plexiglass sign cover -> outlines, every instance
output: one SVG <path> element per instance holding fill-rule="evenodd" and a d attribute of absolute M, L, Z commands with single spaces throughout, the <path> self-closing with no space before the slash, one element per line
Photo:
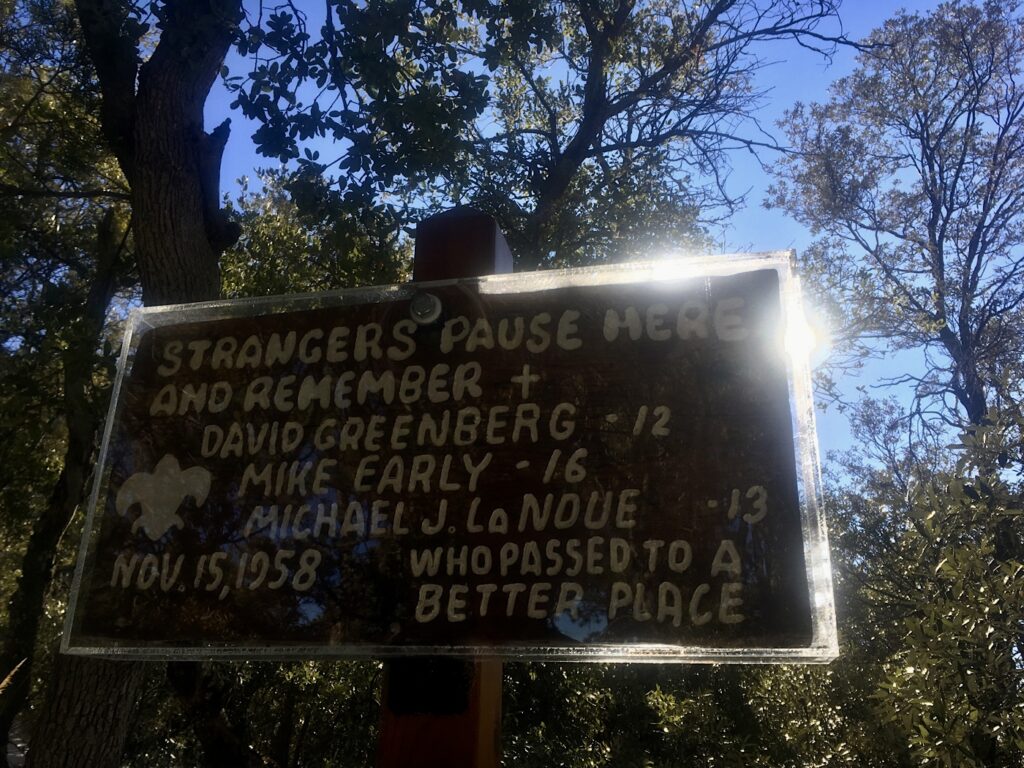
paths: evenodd
<path fill-rule="evenodd" d="M 663 660 L 829 660 L 836 650 L 827 544 L 815 497 L 816 462 L 806 360 L 787 354 L 787 329 L 803 319 L 785 254 L 756 258 L 674 262 L 461 280 L 252 301 L 230 301 L 136 311 L 129 323 L 73 593 L 63 650 L 87 654 L 181 657 L 264 656 L 292 657 L 468 653 L 524 658 Z"/>

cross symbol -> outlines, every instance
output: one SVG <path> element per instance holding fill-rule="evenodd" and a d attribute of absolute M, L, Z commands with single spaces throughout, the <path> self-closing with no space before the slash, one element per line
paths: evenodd
<path fill-rule="evenodd" d="M 529 388 L 531 384 L 539 381 L 541 377 L 537 374 L 531 374 L 529 364 L 524 364 L 521 374 L 511 377 L 512 382 L 521 386 L 522 398 L 526 399 L 529 395 Z"/>

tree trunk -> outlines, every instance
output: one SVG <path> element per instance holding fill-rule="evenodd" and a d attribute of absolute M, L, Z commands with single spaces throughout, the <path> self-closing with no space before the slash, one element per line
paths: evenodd
<path fill-rule="evenodd" d="M 131 14 L 127 0 L 75 0 L 84 36 L 101 85 L 103 130 L 131 187 L 133 234 L 146 305 L 189 302 L 215 298 L 219 293 L 218 256 L 238 237 L 238 227 L 228 222 L 219 207 L 219 176 L 222 151 L 228 135 L 227 122 L 208 135 L 203 129 L 203 106 L 242 17 L 241 0 L 173 0 L 161 6 L 159 43 L 142 65 L 137 28 L 124 22 Z M 33 766 L 115 766 L 123 749 L 144 668 L 139 662 L 104 662 L 83 658 L 61 658 L 56 682 L 50 689 L 30 746 Z"/>
<path fill-rule="evenodd" d="M 238 1 L 210 0 L 203 2 L 168 4 L 163 35 L 151 58 L 140 69 L 135 106 L 132 193 L 133 222 L 145 303 L 149 306 L 214 299 L 220 294 L 219 256 L 238 237 L 238 226 L 229 224 L 219 206 L 219 179 L 221 159 L 229 131 L 227 121 L 208 135 L 203 128 L 203 106 L 225 56 L 241 15 Z"/>
<path fill-rule="evenodd" d="M 92 768 L 115 768 L 119 765 L 130 722 L 142 687 L 145 667 L 141 664 L 59 655 L 55 657 L 51 684 L 34 732 L 25 768 L 76 768 L 80 766 Z M 82 692 L 93 692 L 85 697 Z"/>
<path fill-rule="evenodd" d="M 102 403 L 92 402 L 92 374 L 107 312 L 123 267 L 119 226 L 115 226 L 115 212 L 109 211 L 98 228 L 96 254 L 96 271 L 87 295 L 81 316 L 73 330 L 63 357 L 64 418 L 67 424 L 68 438 L 62 470 L 41 516 L 35 521 L 21 565 L 21 573 L 9 606 L 9 623 L 0 658 L 0 679 L 8 679 L 8 687 L 0 699 L 0 731 L 5 743 L 14 718 L 23 707 L 31 689 L 33 655 L 46 594 L 51 583 L 53 562 L 61 536 L 87 493 L 86 482 L 93 456 Z"/>

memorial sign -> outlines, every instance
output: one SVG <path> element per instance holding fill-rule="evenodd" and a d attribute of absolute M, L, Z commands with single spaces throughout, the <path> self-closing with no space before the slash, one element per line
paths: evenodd
<path fill-rule="evenodd" d="M 164 657 L 384 655 L 406 653 L 480 653 L 505 657 L 658 660 L 827 660 L 836 654 L 827 546 L 815 498 L 815 455 L 806 363 L 785 354 L 785 325 L 796 317 L 796 284 L 784 255 L 739 260 L 674 262 L 413 284 L 329 294 L 139 310 L 129 324 L 74 588 L 63 649 L 75 653 Z"/>

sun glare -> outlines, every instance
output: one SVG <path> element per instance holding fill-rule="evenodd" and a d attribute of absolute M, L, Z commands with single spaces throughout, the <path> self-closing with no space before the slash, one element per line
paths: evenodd
<path fill-rule="evenodd" d="M 704 269 L 690 254 L 675 252 L 656 259 L 651 263 L 653 279 L 661 281 L 681 281 L 704 275 Z"/>
<path fill-rule="evenodd" d="M 831 336 L 824 316 L 810 307 L 805 307 L 799 299 L 794 299 L 791 304 L 784 340 L 785 350 L 792 360 L 806 359 L 812 368 L 820 364 L 828 355 L 831 345 Z"/>

